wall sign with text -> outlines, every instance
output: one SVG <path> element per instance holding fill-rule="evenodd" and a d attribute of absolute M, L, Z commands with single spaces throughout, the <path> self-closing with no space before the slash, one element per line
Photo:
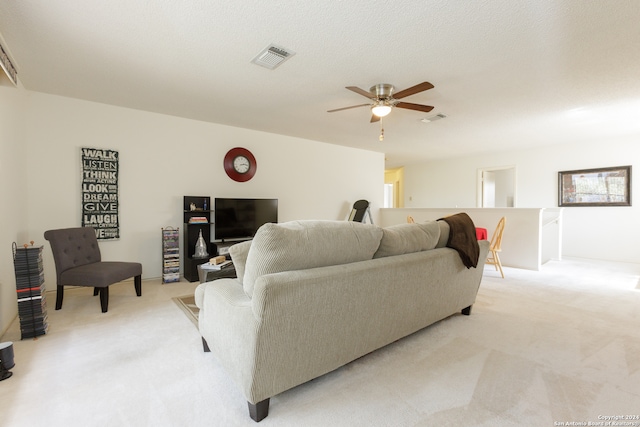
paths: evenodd
<path fill-rule="evenodd" d="M 82 227 L 95 227 L 97 239 L 102 240 L 119 239 L 119 227 L 118 174 L 119 162 L 118 151 L 104 149 L 82 148 Z"/>

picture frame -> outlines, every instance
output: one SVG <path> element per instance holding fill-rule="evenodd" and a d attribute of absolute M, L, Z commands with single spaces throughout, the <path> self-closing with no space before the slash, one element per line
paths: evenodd
<path fill-rule="evenodd" d="M 632 166 L 623 166 L 565 171 L 558 172 L 558 207 L 564 207 L 613 206 L 631 206 L 631 178 Z"/>

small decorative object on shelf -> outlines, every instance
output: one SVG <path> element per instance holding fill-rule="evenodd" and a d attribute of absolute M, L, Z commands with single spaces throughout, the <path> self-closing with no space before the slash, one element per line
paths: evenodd
<path fill-rule="evenodd" d="M 206 258 L 209 256 L 208 252 L 206 248 L 206 244 L 202 235 L 202 230 L 200 230 L 198 239 L 196 243 L 195 249 L 194 258 Z"/>
<path fill-rule="evenodd" d="M 226 261 L 226 257 L 224 255 L 220 255 L 212 258 L 208 262 L 213 265 L 218 265 L 223 263 Z"/>
<path fill-rule="evenodd" d="M 30 241 L 30 245 L 26 244 L 20 249 L 14 241 L 13 246 L 14 266 L 15 270 L 18 311 L 20 321 L 21 339 L 32 338 L 46 334 L 48 327 L 45 294 L 44 276 L 42 254 L 43 246 L 33 247 L 34 241 Z"/>
<path fill-rule="evenodd" d="M 180 264 L 179 241 L 179 228 L 167 227 L 162 229 L 163 266 L 162 283 L 178 282 L 180 279 Z"/>

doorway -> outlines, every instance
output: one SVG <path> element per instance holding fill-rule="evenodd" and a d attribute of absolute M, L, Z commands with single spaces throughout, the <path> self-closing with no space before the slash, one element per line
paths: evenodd
<path fill-rule="evenodd" d="M 404 207 L 404 192 L 403 188 L 404 178 L 404 167 L 385 170 L 384 181 L 384 208 L 399 208 Z"/>
<path fill-rule="evenodd" d="M 516 170 L 515 166 L 504 166 L 502 167 L 494 167 L 478 169 L 478 179 L 477 206 L 486 208 L 495 207 L 516 207 Z"/>

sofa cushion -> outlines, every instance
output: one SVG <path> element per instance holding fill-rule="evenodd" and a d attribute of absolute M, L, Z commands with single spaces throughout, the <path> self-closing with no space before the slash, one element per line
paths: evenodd
<path fill-rule="evenodd" d="M 348 221 L 333 221 L 303 220 L 276 224 L 268 223 L 260 227 L 254 237 L 248 255 L 243 280 L 243 287 L 247 295 L 252 297 L 255 280 L 262 275 L 280 272 L 351 263 L 371 259 L 378 247 L 382 236 L 382 229 L 374 225 Z"/>
<path fill-rule="evenodd" d="M 413 223 L 401 224 L 383 228 L 383 236 L 378 249 L 374 255 L 374 258 L 378 258 L 428 250 L 436 248 L 440 234 L 440 227 L 436 221 L 422 223 Z"/>
<path fill-rule="evenodd" d="M 250 240 L 235 244 L 229 247 L 229 254 L 233 262 L 236 273 L 238 280 L 242 281 L 243 279 L 246 262 L 248 254 L 251 244 Z"/>
<path fill-rule="evenodd" d="M 446 221 L 440 220 L 437 221 L 440 229 L 440 235 L 436 248 L 443 248 L 447 246 L 447 244 L 450 232 L 450 227 L 449 225 Z"/>

